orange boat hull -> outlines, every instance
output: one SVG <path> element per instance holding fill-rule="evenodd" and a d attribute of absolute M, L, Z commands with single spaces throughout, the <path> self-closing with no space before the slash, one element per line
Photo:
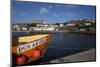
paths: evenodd
<path fill-rule="evenodd" d="M 22 65 L 30 62 L 35 61 L 41 58 L 42 58 L 46 51 L 48 45 L 51 40 L 51 35 L 49 34 L 45 35 L 47 36 L 41 35 L 41 37 L 37 39 L 36 37 L 36 40 L 30 42 L 18 43 L 16 44 L 21 44 L 13 47 L 12 48 L 12 53 L 18 56 L 22 55 L 28 58 L 27 59 L 26 61 L 25 61 L 21 64 L 18 65 Z M 13 61 L 11 62 L 15 62 L 15 63 L 17 66 L 16 62 L 17 60 L 16 59 L 12 59 Z M 38 43 L 36 46 L 36 44 L 33 46 L 34 43 L 38 42 L 36 43 Z M 42 38 L 42 36 L 43 36 L 43 37 Z M 21 50 L 18 50 L 19 49 Z M 33 64 L 34 64 L 34 63 L 33 62 Z"/>

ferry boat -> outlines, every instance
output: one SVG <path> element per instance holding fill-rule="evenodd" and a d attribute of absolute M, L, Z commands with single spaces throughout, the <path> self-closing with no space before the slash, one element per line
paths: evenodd
<path fill-rule="evenodd" d="M 46 49 L 48 45 L 51 40 L 51 35 L 49 34 L 43 34 L 39 35 L 27 36 L 17 37 L 17 38 L 13 40 L 12 45 L 12 58 L 13 56 L 12 61 L 12 65 L 23 65 L 31 62 L 35 62 L 37 60 L 41 59 L 45 53 L 46 51 Z"/>

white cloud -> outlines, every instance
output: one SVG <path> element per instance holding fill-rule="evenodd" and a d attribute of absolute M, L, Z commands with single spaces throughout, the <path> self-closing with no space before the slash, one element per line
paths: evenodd
<path fill-rule="evenodd" d="M 53 15 L 58 18 L 59 17 L 55 12 Z"/>
<path fill-rule="evenodd" d="M 40 14 L 47 14 L 48 13 L 48 9 L 43 7 L 40 9 Z"/>

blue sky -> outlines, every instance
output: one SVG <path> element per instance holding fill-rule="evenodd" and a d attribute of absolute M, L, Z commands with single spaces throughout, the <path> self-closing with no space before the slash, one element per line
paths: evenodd
<path fill-rule="evenodd" d="M 12 14 L 11 12 L 12 23 L 31 23 L 33 20 L 38 19 L 42 19 L 48 22 L 49 23 L 62 23 L 66 21 L 72 20 L 87 19 L 94 20 L 97 18 L 95 17 L 96 11 L 95 6 L 85 6 L 87 5 L 83 6 L 81 5 L 77 5 L 65 4 L 67 5 L 61 4 L 47 3 L 31 2 L 14 1 L 13 1 L 12 6 Z"/>

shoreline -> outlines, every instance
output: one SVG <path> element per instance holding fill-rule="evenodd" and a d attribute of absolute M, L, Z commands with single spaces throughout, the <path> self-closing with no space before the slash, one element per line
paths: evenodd
<path fill-rule="evenodd" d="M 90 32 L 79 32 L 81 31 L 78 32 L 74 31 L 72 32 L 72 31 L 68 33 L 71 33 L 82 34 L 92 35 L 96 35 L 96 33 Z"/>
<path fill-rule="evenodd" d="M 82 32 L 70 31 L 30 31 L 32 32 L 28 31 L 11 31 L 14 32 L 25 32 L 31 34 L 35 34 L 33 33 L 37 34 L 35 33 L 39 34 L 37 33 L 44 33 L 42 34 L 49 33 L 49 34 L 56 33 L 54 34 L 59 33 L 70 33 L 81 34 L 94 35 L 96 35 L 96 33 L 90 32 Z"/>

